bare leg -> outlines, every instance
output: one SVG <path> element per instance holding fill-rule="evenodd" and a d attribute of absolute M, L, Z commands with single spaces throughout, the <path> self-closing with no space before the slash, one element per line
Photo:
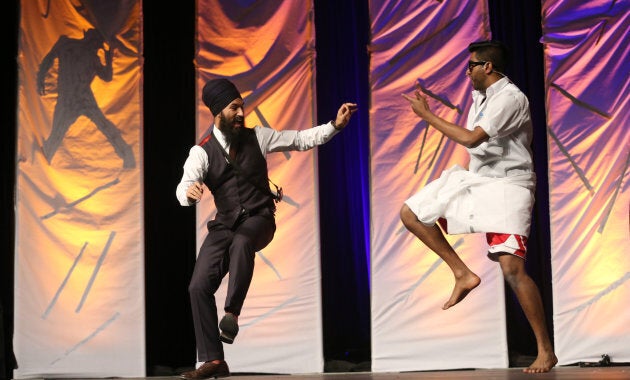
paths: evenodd
<path fill-rule="evenodd" d="M 448 242 L 437 225 L 431 226 L 427 226 L 420 222 L 407 205 L 403 205 L 400 214 L 401 219 L 406 228 L 425 244 L 429 248 L 435 252 L 449 266 L 453 273 L 455 278 L 455 285 L 449 300 L 443 305 L 442 309 L 446 310 L 459 302 L 466 297 L 468 293 L 480 284 L 480 278 L 473 272 L 469 269 L 453 249 Z"/>
<path fill-rule="evenodd" d="M 541 373 L 550 371 L 556 365 L 558 361 L 553 349 L 545 323 L 543 306 L 539 291 L 536 285 L 526 272 L 523 259 L 509 254 L 505 254 L 498 257 L 504 277 L 516 295 L 519 302 L 532 328 L 536 339 L 538 352 L 537 357 L 531 365 L 522 372 L 531 373 Z"/>

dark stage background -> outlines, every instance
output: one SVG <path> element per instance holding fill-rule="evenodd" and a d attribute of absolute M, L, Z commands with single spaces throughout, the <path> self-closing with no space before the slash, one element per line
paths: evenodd
<path fill-rule="evenodd" d="M 324 349 L 327 371 L 370 370 L 369 200 L 369 38 L 370 25 L 368 0 L 315 0 L 317 107 L 320 123 L 328 122 L 343 101 L 359 103 L 359 111 L 342 134 L 319 148 L 319 176 Z M 174 194 L 188 150 L 195 142 L 196 95 L 194 58 L 195 46 L 195 1 L 181 1 L 176 4 L 145 0 L 143 5 L 144 27 L 144 160 L 147 375 L 162 374 L 178 367 L 192 366 L 195 361 L 195 345 L 187 288 L 195 258 L 195 210 L 179 206 Z M 528 0 L 509 1 L 489 0 L 490 19 L 493 36 L 513 47 L 512 65 L 506 73 L 526 94 L 530 100 L 535 131 L 533 147 L 538 181 L 532 231 L 529 241 L 528 271 L 541 290 L 550 332 L 552 317 L 544 77 L 541 32 L 540 2 Z M 16 149 L 17 66 L 16 61 L 19 18 L 19 0 L 3 0 L 1 7 L 2 35 L 1 163 L 0 203 L 2 207 L 0 237 L 0 322 L 3 328 L 0 337 L 0 376 L 11 378 L 13 369 L 12 342 L 13 320 L 14 213 Z M 513 294 L 506 288 L 508 342 L 511 366 L 521 366 L 520 361 L 537 353 L 533 334 Z"/>

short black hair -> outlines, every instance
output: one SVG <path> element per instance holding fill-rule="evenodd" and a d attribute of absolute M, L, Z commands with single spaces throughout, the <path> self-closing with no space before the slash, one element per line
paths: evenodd
<path fill-rule="evenodd" d="M 468 51 L 471 53 L 476 52 L 478 59 L 485 61 L 491 62 L 496 70 L 500 72 L 504 72 L 509 60 L 509 50 L 506 45 L 499 41 L 493 40 L 486 41 L 480 41 L 471 43 L 468 47 Z"/>

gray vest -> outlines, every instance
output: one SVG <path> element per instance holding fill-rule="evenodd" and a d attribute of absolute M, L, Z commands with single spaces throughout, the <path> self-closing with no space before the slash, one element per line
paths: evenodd
<path fill-rule="evenodd" d="M 207 174 L 204 182 L 213 194 L 217 213 L 214 219 L 229 228 L 233 228 L 242 210 L 254 213 L 266 207 L 275 213 L 275 203 L 270 194 L 260 190 L 269 188 L 267 162 L 260 149 L 254 129 L 245 129 L 243 137 L 235 147 L 237 152 L 235 160 L 242 172 L 237 175 L 231 165 L 227 162 L 217 141 L 211 141 L 216 138 L 211 134 L 209 139 L 200 145 L 207 152 L 209 165 Z"/>

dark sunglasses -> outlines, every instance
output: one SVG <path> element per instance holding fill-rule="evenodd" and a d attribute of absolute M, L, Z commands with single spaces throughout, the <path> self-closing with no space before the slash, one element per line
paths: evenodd
<path fill-rule="evenodd" d="M 468 70 L 472 71 L 474 67 L 479 65 L 483 65 L 489 62 L 487 61 L 468 61 L 467 66 L 467 70 Z"/>

